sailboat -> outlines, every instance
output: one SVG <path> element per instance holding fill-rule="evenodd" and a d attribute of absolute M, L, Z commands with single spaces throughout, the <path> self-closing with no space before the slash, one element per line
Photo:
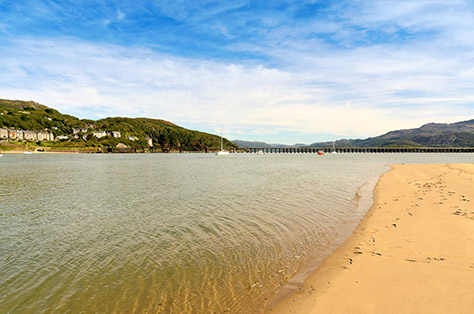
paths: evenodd
<path fill-rule="evenodd" d="M 222 130 L 221 128 L 220 144 L 221 148 L 220 146 L 220 151 L 215 154 L 219 156 L 224 156 L 229 155 L 229 151 L 223 149 L 223 143 Z"/>
<path fill-rule="evenodd" d="M 335 141 L 333 141 L 333 148 L 331 153 L 333 154 L 337 154 L 336 150 L 335 149 Z"/>

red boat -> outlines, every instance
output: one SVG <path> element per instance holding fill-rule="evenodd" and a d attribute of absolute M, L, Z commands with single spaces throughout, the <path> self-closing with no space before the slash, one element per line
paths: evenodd
<path fill-rule="evenodd" d="M 324 155 L 324 152 L 320 151 L 318 151 L 318 155 Z"/>

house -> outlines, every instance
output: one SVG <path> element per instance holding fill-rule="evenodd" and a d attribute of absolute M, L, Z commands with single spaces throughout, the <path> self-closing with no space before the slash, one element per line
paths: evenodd
<path fill-rule="evenodd" d="M 6 129 L 0 128 L 0 138 L 8 138 L 8 129 Z"/>
<path fill-rule="evenodd" d="M 73 134 L 77 134 L 81 132 L 84 133 L 85 133 L 89 130 L 86 128 L 74 128 L 73 129 L 72 128 Z"/>
<path fill-rule="evenodd" d="M 68 136 L 64 135 L 60 135 L 56 137 L 56 140 L 67 140 L 68 138 Z"/>
<path fill-rule="evenodd" d="M 21 130 L 9 130 L 8 133 L 8 137 L 11 139 L 23 139 L 23 131 Z"/>
<path fill-rule="evenodd" d="M 37 132 L 33 131 L 30 131 L 26 130 L 28 131 L 23 131 L 23 137 L 25 140 L 36 141 L 38 137 L 37 136 Z"/>
<path fill-rule="evenodd" d="M 119 131 L 111 131 L 113 132 L 109 132 L 112 137 L 117 138 L 121 137 L 121 132 Z"/>
<path fill-rule="evenodd" d="M 134 136 L 128 136 L 127 138 L 130 140 L 134 141 L 138 140 L 138 137 Z"/>
<path fill-rule="evenodd" d="M 149 137 L 147 137 L 146 140 L 148 144 L 149 147 L 153 147 L 153 140 Z"/>
<path fill-rule="evenodd" d="M 101 138 L 107 136 L 107 132 L 103 131 L 94 131 L 92 132 L 93 136 L 94 136 L 98 138 Z"/>
<path fill-rule="evenodd" d="M 54 135 L 51 133 L 45 131 L 43 132 L 37 132 L 37 137 L 38 141 L 50 141 L 51 138 L 54 138 Z"/>

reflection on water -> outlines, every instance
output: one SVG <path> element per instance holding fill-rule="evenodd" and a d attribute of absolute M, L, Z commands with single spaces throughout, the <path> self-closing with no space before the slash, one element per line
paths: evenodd
<path fill-rule="evenodd" d="M 358 154 L 316 156 L 312 154 L 234 155 L 224 157 L 202 154 L 171 155 L 6 155 L 0 162 L 0 313 L 79 313 L 223 313 L 258 313 L 279 288 L 312 257 L 328 254 L 331 242 L 342 225 L 357 216 L 355 194 L 359 187 L 374 180 L 388 168 L 387 164 L 393 162 L 437 162 L 472 161 L 472 155 Z"/>

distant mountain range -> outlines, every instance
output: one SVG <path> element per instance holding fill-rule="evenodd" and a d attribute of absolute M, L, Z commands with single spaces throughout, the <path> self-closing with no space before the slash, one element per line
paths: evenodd
<path fill-rule="evenodd" d="M 474 119 L 450 124 L 436 123 L 431 123 L 424 125 L 419 128 L 392 131 L 380 136 L 363 139 L 345 139 L 339 140 L 335 143 L 337 147 L 385 147 L 389 146 L 422 147 L 474 147 Z M 333 145 L 333 142 L 318 142 L 307 145 L 301 144 L 291 145 L 269 144 L 261 142 L 250 142 L 235 140 L 232 142 L 241 147 L 246 147 L 251 148 L 260 147 L 264 148 L 269 147 L 329 147 Z"/>
<path fill-rule="evenodd" d="M 254 141 L 233 140 L 232 139 L 232 143 L 233 143 L 240 147 L 245 148 L 287 148 L 298 147 L 302 147 L 309 146 L 306 144 L 296 144 L 292 145 L 278 144 L 269 144 L 264 142 Z"/>

